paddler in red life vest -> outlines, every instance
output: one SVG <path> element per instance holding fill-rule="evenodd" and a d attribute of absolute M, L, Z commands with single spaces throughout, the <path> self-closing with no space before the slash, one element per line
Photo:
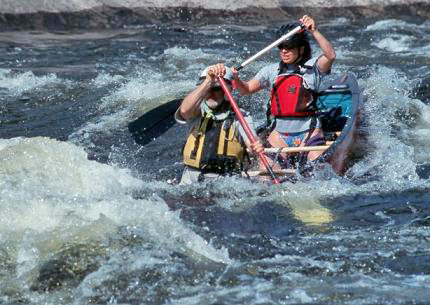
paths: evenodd
<path fill-rule="evenodd" d="M 201 73 L 197 87 L 185 97 L 175 114 L 175 120 L 182 124 L 189 124 L 190 131 L 183 149 L 183 160 L 185 167 L 180 184 L 188 184 L 202 181 L 206 179 L 238 173 L 243 170 L 243 165 L 247 147 L 253 152 L 259 153 L 263 151 L 263 146 L 259 140 L 251 144 L 235 115 L 220 86 L 216 80 L 219 75 L 223 77 L 230 91 L 232 90 L 232 82 L 233 74 L 230 68 L 226 67 L 221 63 L 208 67 Z M 249 125 L 253 130 L 253 123 L 250 115 L 242 111 Z"/>
<path fill-rule="evenodd" d="M 268 106 L 272 120 L 272 130 L 267 139 L 269 145 L 273 147 L 304 146 L 324 145 L 324 137 L 319 120 L 316 116 L 316 110 L 314 93 L 318 90 L 323 77 L 329 73 L 336 56 L 335 51 L 330 43 L 317 28 L 315 19 L 305 14 L 300 20 L 307 31 L 297 33 L 279 45 L 280 62 L 263 67 L 250 81 L 241 81 L 237 70 L 232 69 L 236 85 L 241 95 L 248 95 L 263 89 L 269 90 L 271 98 Z M 311 34 L 321 49 L 322 55 L 315 59 L 311 59 L 311 49 L 307 32 Z M 296 21 L 283 26 L 278 30 L 280 37 L 300 25 Z M 281 168 L 288 165 L 286 155 L 280 154 L 273 169 Z M 307 160 L 315 160 L 322 152 L 312 151 L 307 156 Z"/>

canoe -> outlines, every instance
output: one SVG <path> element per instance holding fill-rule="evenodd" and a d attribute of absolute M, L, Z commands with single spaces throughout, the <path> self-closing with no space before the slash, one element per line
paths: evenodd
<path fill-rule="evenodd" d="M 318 93 L 317 105 L 319 110 L 318 115 L 321 120 L 325 138 L 325 145 L 312 147 L 298 147 L 284 148 L 281 150 L 290 153 L 294 153 L 312 150 L 325 151 L 313 164 L 330 163 L 337 175 L 343 175 L 346 171 L 349 160 L 358 131 L 358 125 L 360 121 L 360 113 L 364 102 L 362 92 L 359 87 L 356 78 L 352 73 L 348 73 L 332 81 L 327 82 Z M 177 99 L 161 105 L 146 113 L 129 124 L 128 128 L 132 136 L 137 143 L 144 146 L 155 141 L 171 128 L 176 129 L 173 114 L 180 105 L 181 99 Z M 277 171 L 276 174 L 281 175 L 295 175 L 296 171 L 294 168 L 281 171 Z M 268 172 L 251 170 L 246 174 L 250 176 L 264 175 Z M 178 141 L 178 157 L 180 153 L 179 145 L 183 145 L 184 136 Z M 269 152 L 271 149 L 266 148 L 265 151 Z M 177 129 L 174 133 L 179 136 Z M 171 135 L 169 141 L 173 141 Z"/>

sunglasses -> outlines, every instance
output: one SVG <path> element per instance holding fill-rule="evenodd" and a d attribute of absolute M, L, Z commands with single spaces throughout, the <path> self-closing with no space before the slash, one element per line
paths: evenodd
<path fill-rule="evenodd" d="M 278 45 L 279 50 L 291 50 L 295 48 L 295 47 L 289 44 L 285 43 Z"/>

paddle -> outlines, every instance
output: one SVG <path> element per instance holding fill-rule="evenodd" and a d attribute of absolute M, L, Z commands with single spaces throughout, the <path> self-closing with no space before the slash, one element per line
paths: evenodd
<path fill-rule="evenodd" d="M 237 72 L 253 61 L 257 59 L 279 44 L 295 34 L 304 30 L 304 26 L 305 25 L 301 24 L 295 28 L 272 43 L 243 62 L 240 66 L 236 67 Z"/>
<path fill-rule="evenodd" d="M 217 79 L 221 86 L 231 105 L 233 110 L 248 138 L 252 144 L 256 142 L 256 140 L 253 133 L 245 119 L 240 110 L 229 89 L 228 89 L 224 80 L 220 75 Z M 263 164 L 266 168 L 272 178 L 272 184 L 278 184 L 280 183 L 269 164 L 265 155 L 262 151 L 258 155 Z"/>
<path fill-rule="evenodd" d="M 172 126 L 175 124 L 174 113 L 179 107 L 183 99 L 175 99 L 159 106 L 145 113 L 140 117 L 134 121 L 128 124 L 128 128 L 134 139 L 139 145 L 144 145 L 152 141 L 153 139 L 158 137 L 168 130 Z"/>

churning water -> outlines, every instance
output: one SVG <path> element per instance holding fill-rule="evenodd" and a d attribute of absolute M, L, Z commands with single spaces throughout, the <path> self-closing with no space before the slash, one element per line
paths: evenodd
<path fill-rule="evenodd" d="M 320 169 L 311 180 L 272 186 L 232 177 L 193 186 L 179 187 L 176 182 L 182 170 L 180 151 L 185 135 L 183 128 L 176 125 L 163 136 L 142 147 L 134 141 L 127 128 L 127 124 L 159 104 L 182 96 L 194 87 L 199 72 L 206 66 L 221 60 L 230 65 L 238 64 L 271 42 L 279 23 L 257 26 L 147 26 L 111 31 L 68 33 L 22 32 L 0 34 L 0 265 L 0 304 L 362 304 L 428 304 L 430 297 L 430 107 L 430 23 L 394 19 L 374 21 L 362 20 L 352 23 L 346 17 L 320 22 L 320 29 L 334 44 L 338 57 L 332 71 L 333 77 L 348 71 L 356 74 L 367 99 L 363 111 L 362 136 L 356 144 L 356 158 L 344 177 L 337 176 L 327 167 Z M 261 94 L 241 99 L 241 104 L 261 117 L 267 96 Z M 245 68 L 241 78 L 250 78 L 263 66 L 276 60 L 276 51 Z"/>

